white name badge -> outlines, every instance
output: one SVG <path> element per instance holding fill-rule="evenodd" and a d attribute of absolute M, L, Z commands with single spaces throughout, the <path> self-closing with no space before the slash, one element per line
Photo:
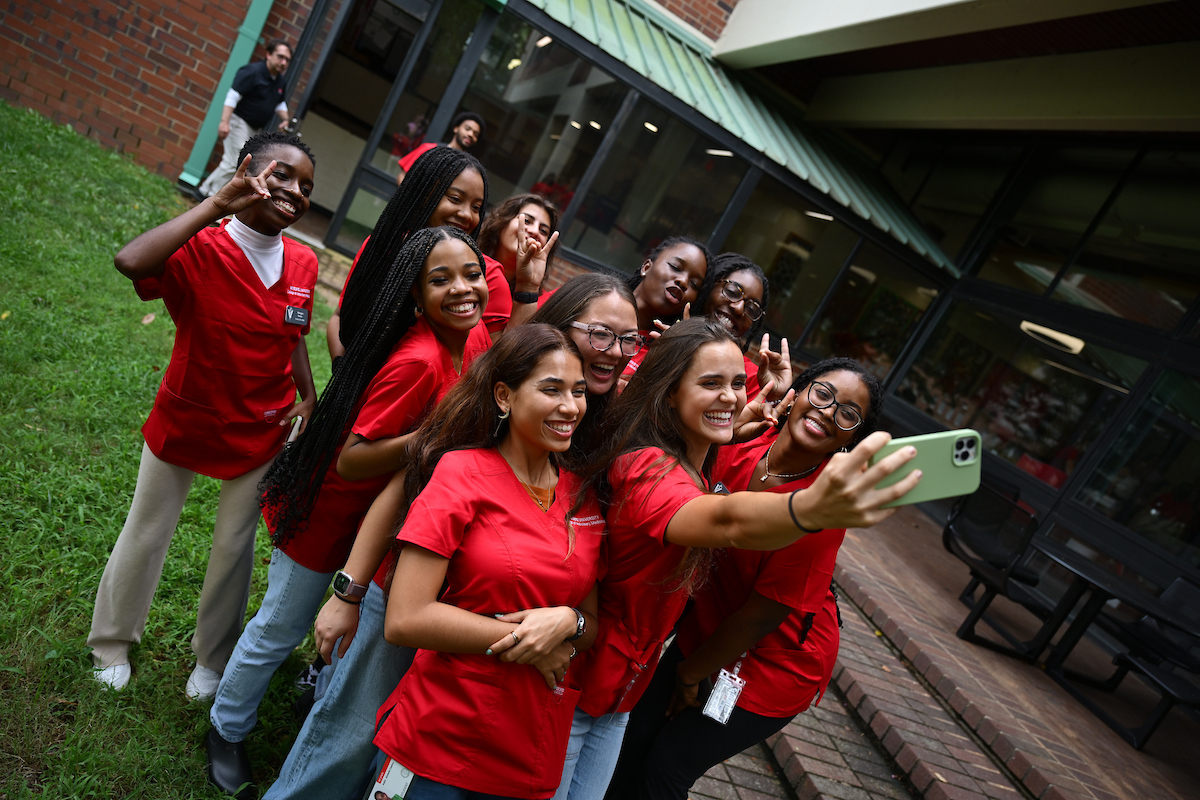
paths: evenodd
<path fill-rule="evenodd" d="M 735 673 L 722 669 L 719 674 L 702 712 L 704 716 L 711 718 L 723 725 L 727 723 L 746 682 Z"/>
<path fill-rule="evenodd" d="M 388 757 L 374 784 L 368 790 L 363 800 L 404 800 L 415 775 L 412 771 Z"/>

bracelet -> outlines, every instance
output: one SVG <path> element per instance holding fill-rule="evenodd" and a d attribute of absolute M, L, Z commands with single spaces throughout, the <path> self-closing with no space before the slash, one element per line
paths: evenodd
<path fill-rule="evenodd" d="M 569 656 L 569 660 L 573 660 L 576 656 L 578 652 L 574 645 L 572 645 L 572 652 Z"/>
<path fill-rule="evenodd" d="M 334 592 L 333 596 L 342 601 L 348 604 L 357 606 L 361 604 L 361 600 L 352 600 L 335 593 Z"/>
<path fill-rule="evenodd" d="M 514 302 L 525 304 L 534 304 L 538 302 L 539 294 L 535 292 L 520 292 L 514 291 L 512 295 Z"/>
<path fill-rule="evenodd" d="M 811 529 L 807 528 L 800 523 L 795 514 L 792 505 L 795 494 L 803 489 L 798 489 L 789 494 L 788 505 L 789 513 L 793 522 L 797 528 L 806 533 L 816 533 L 825 529 Z"/>

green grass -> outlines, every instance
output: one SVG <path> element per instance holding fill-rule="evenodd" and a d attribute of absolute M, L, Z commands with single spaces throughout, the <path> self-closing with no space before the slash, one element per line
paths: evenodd
<path fill-rule="evenodd" d="M 175 328 L 161 301 L 140 303 L 131 284 L 112 267 L 113 254 L 130 238 L 187 208 L 166 180 L 35 114 L 0 103 L 0 352 L 0 572 L 4 589 L 0 624 L 0 798 L 45 797 L 220 798 L 205 782 L 202 739 L 207 727 L 207 707 L 187 701 L 182 689 L 194 662 L 189 643 L 209 549 L 219 483 L 198 477 L 174 538 L 142 642 L 132 650 L 133 680 L 125 693 L 104 693 L 91 678 L 86 645 L 95 590 L 132 498 L 142 440 L 140 431 L 169 358 Z M 313 651 L 309 642 L 282 667 L 262 705 L 259 725 L 247 740 L 258 783 L 271 781 L 298 728 L 291 718 L 292 678 Z M 328 379 L 329 366 L 320 335 L 330 310 L 318 303 L 310 345 L 318 388 Z M 260 527 L 250 614 L 262 599 L 270 547 Z"/>

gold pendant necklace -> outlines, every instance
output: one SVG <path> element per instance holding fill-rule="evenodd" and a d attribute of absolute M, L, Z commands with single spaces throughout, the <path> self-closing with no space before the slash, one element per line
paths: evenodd
<path fill-rule="evenodd" d="M 769 464 L 769 459 L 776 440 L 769 447 L 764 459 L 764 468 L 765 474 L 760 478 L 760 482 L 764 482 L 770 477 L 778 478 L 784 480 L 792 480 L 802 478 L 812 474 L 820 465 L 820 463 L 809 469 L 798 473 L 772 473 Z"/>

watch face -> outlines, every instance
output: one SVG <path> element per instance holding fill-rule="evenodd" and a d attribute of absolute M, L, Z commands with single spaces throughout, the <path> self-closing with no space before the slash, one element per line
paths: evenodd
<path fill-rule="evenodd" d="M 335 593 L 343 595 L 349 590 L 352 582 L 350 576 L 343 572 L 339 571 L 334 578 L 332 586 Z"/>

